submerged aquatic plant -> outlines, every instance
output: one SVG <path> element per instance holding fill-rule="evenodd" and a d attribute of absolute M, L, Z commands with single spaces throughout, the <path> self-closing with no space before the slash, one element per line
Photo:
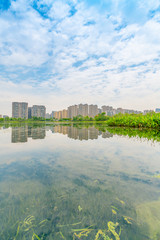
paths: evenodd
<path fill-rule="evenodd" d="M 116 229 L 119 225 L 119 223 L 114 223 L 110 221 L 109 221 L 107 225 L 108 227 L 108 229 L 103 230 L 99 229 L 95 236 L 95 240 L 100 240 L 102 236 L 104 240 L 112 240 L 114 239 L 110 237 L 113 235 L 115 240 L 120 240 L 121 228 L 120 229 L 119 233 L 116 232 Z M 91 228 L 93 226 L 90 226 L 90 227 L 82 229 L 75 229 L 71 230 L 74 231 L 73 240 L 75 240 L 75 236 L 76 237 L 79 239 L 81 239 L 81 237 L 88 237 L 88 236 L 91 232 L 92 231 L 95 229 Z M 80 233 L 75 233 L 78 232 Z"/>
<path fill-rule="evenodd" d="M 95 240 L 98 240 L 101 235 L 103 235 L 101 236 L 105 239 L 103 240 L 113 240 L 108 236 L 101 230 L 99 230 L 96 235 L 95 238 Z"/>
<path fill-rule="evenodd" d="M 32 235 L 32 240 L 38 239 L 36 240 L 43 240 L 34 232 L 34 228 L 39 227 L 45 226 L 43 225 L 47 222 L 46 218 L 45 220 L 43 220 L 37 224 L 36 223 L 35 217 L 30 215 L 28 216 L 24 219 L 25 220 L 19 222 L 18 225 L 16 233 L 16 235 L 13 239 L 13 240 L 17 240 L 17 239 L 20 234 L 20 233 L 29 232 L 31 230 L 33 232 Z"/>
<path fill-rule="evenodd" d="M 112 233 L 116 240 L 120 240 L 120 235 L 119 237 L 120 233 L 118 234 L 115 229 L 116 229 L 116 227 L 120 224 L 116 222 L 117 223 L 114 223 L 110 221 L 109 223 L 108 221 L 108 231 Z"/>
<path fill-rule="evenodd" d="M 156 175 L 152 176 L 155 178 L 160 178 L 160 174 Z"/>
<path fill-rule="evenodd" d="M 112 208 L 112 213 L 115 215 L 118 213 L 113 209 Z"/>
<path fill-rule="evenodd" d="M 79 239 L 84 236 L 88 236 L 89 233 L 93 230 L 95 229 L 91 228 L 89 228 L 93 226 L 91 226 L 87 228 L 81 229 L 75 229 L 71 230 L 74 231 L 74 235 L 73 238 L 74 240 L 74 236 L 78 237 Z M 75 231 L 78 232 L 80 233 L 75 233 Z"/>
<path fill-rule="evenodd" d="M 123 216 L 123 217 L 126 223 L 127 221 L 128 224 L 132 224 L 131 219 L 133 222 L 133 219 L 129 217 Z"/>

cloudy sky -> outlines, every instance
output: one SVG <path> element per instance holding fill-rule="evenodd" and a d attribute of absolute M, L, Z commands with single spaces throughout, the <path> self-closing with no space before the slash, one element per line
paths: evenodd
<path fill-rule="evenodd" d="M 160 106 L 160 0 L 63 0 L 0 0 L 0 114 L 7 114 L 11 115 L 11 101 L 27 101 L 29 105 L 38 104 L 44 104 L 47 108 L 47 112 L 63 109 L 70 105 L 81 103 L 98 104 L 99 107 L 103 105 L 111 105 L 116 108 L 120 107 L 140 110 L 149 109 L 154 109 Z"/>

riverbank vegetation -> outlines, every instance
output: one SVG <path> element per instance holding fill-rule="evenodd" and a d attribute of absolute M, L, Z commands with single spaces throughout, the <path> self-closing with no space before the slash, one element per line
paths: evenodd
<path fill-rule="evenodd" d="M 97 122 L 105 124 L 107 126 L 122 127 L 143 128 L 159 129 L 160 127 L 160 113 L 156 113 L 152 112 L 144 115 L 142 114 L 122 114 L 120 113 L 113 116 L 106 116 L 105 113 L 101 113 L 97 115 L 93 118 L 88 116 L 83 116 L 79 115 L 72 118 L 74 119 L 69 118 L 57 119 L 53 118 L 47 119 L 35 117 L 33 117 L 30 119 L 25 119 L 17 118 L 19 119 L 13 118 L 4 118 L 6 119 L 1 118 L 0 121 L 2 123 L 33 123 L 37 122 L 42 123 L 54 123 L 58 122 L 63 123 L 78 123 L 76 122 L 83 123 L 93 123 Z"/>
<path fill-rule="evenodd" d="M 111 117 L 107 120 L 107 125 L 110 126 L 126 127 L 143 128 L 160 128 L 160 114 L 152 112 L 145 115 L 141 114 L 118 114 Z"/>

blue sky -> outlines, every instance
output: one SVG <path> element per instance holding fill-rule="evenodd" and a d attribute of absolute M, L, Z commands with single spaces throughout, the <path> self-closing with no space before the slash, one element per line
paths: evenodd
<path fill-rule="evenodd" d="M 111 105 L 116 108 L 120 107 L 140 110 L 149 109 L 154 109 L 160 106 L 160 0 L 127 0 L 70 0 L 66 1 L 60 0 L 0 0 L 0 87 L 0 114 L 7 114 L 11 115 L 11 101 L 27 101 L 29 105 L 38 104 L 45 104 L 48 112 L 65 108 L 71 104 L 86 103 L 95 103 L 100 106 L 104 105 Z"/>

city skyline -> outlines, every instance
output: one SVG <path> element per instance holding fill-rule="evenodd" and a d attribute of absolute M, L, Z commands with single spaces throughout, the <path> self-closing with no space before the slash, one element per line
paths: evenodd
<path fill-rule="evenodd" d="M 159 96 L 160 94 L 160 83 L 159 79 L 160 73 L 160 0 L 139 1 L 115 0 L 54 0 L 56 1 L 46 0 L 35 1 L 29 0 L 5 0 L 0 2 L 0 87 L 0 114 L 11 115 L 11 109 L 10 102 L 16 101 L 21 102 L 28 102 L 29 106 L 34 102 L 35 105 L 45 105 L 48 112 L 55 110 L 66 108 L 73 103 L 77 104 L 84 102 L 101 106 L 106 103 L 116 108 L 121 107 L 128 109 L 134 109 L 141 110 L 158 108 L 160 104 Z"/>
<path fill-rule="evenodd" d="M 46 107 L 43 105 L 34 105 L 31 107 L 29 107 L 27 102 L 12 102 L 12 118 L 15 118 L 30 119 L 33 117 L 43 118 L 47 119 L 54 118 L 59 120 L 60 119 L 68 119 L 66 118 L 72 119 L 77 116 L 88 117 L 93 118 L 99 114 L 103 113 L 107 116 L 112 116 L 119 113 L 125 114 L 126 113 L 131 114 L 133 113 L 138 114 L 142 113 L 145 114 L 151 112 L 155 110 L 149 110 L 139 111 L 131 109 L 127 109 L 119 108 L 116 109 L 111 106 L 104 105 L 100 107 L 97 106 L 99 105 L 90 104 L 90 105 L 86 103 L 84 104 L 81 103 L 77 105 L 72 105 L 67 107 L 67 109 L 63 109 L 58 111 L 52 110 L 51 114 L 46 112 Z M 160 112 L 160 108 L 156 108 L 155 112 L 158 113 Z M 3 118 L 7 117 L 9 116 L 3 114 Z M 1 119 L 2 115 L 0 115 Z"/>

